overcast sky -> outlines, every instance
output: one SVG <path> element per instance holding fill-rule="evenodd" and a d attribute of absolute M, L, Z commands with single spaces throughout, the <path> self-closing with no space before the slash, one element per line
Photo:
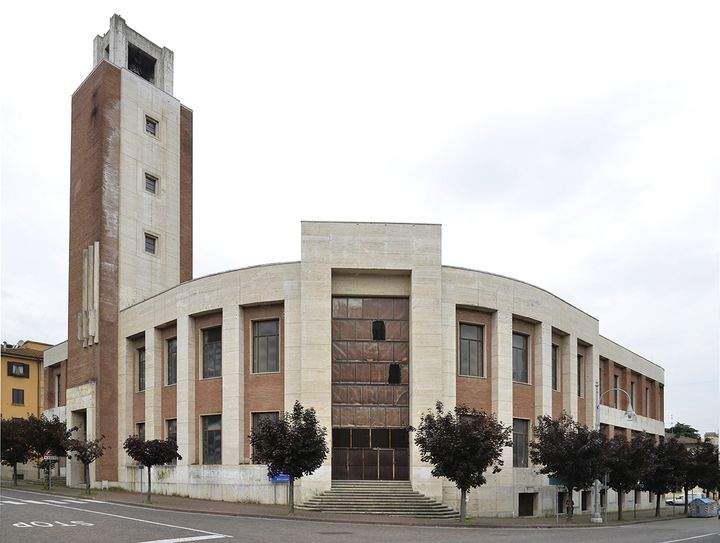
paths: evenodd
<path fill-rule="evenodd" d="M 720 7 L 716 2 L 433 2 L 238 2 L 223 10 L 220 3 L 108 2 L 5 2 L 0 10 L 2 50 L 2 340 L 34 339 L 54 343 L 67 339 L 67 266 L 71 95 L 92 69 L 92 38 L 107 31 L 112 13 L 121 14 L 131 28 L 175 52 L 175 96 L 194 111 L 194 276 L 257 264 L 300 259 L 300 220 L 435 222 L 443 224 L 443 263 L 504 274 L 542 287 L 600 319 L 600 333 L 666 368 L 666 421 L 684 421 L 703 431 L 718 431 L 720 320 L 720 70 L 718 66 Z"/>

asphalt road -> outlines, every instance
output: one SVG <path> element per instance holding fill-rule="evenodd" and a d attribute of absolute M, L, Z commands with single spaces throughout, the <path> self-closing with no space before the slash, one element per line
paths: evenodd
<path fill-rule="evenodd" d="M 91 499 L 71 498 L 6 488 L 0 489 L 0 541 L 7 543 L 57 542 L 61 541 L 115 543 L 161 543 L 209 541 L 231 538 L 244 542 L 323 543 L 357 543 L 366 541 L 399 543 L 542 542 L 563 543 L 612 541 L 618 543 L 720 543 L 720 521 L 716 519 L 682 519 L 612 527 L 531 529 L 523 528 L 480 528 L 412 526 L 394 526 L 241 517 L 159 510 L 129 505 L 114 504 Z"/>

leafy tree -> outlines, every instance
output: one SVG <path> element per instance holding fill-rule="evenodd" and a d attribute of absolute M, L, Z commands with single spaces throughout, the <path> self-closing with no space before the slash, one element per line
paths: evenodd
<path fill-rule="evenodd" d="M 13 467 L 13 483 L 17 487 L 17 464 L 26 462 L 35 456 L 35 452 L 29 439 L 28 424 L 27 419 L 15 418 L 9 419 L 0 419 L 0 463 Z"/>
<path fill-rule="evenodd" d="M 548 415 L 538 417 L 538 424 L 534 427 L 535 440 L 530 445 L 530 457 L 533 463 L 543 466 L 539 471 L 552 477 L 558 478 L 564 482 L 568 492 L 568 497 L 566 501 L 567 521 L 572 520 L 573 510 L 572 492 L 590 488 L 595 479 L 599 479 L 602 472 L 604 457 L 603 453 L 607 440 L 600 431 L 589 430 L 587 426 L 579 424 L 564 412 L 559 419 L 554 419 Z"/>
<path fill-rule="evenodd" d="M 682 423 L 678 422 L 671 427 L 665 429 L 666 432 L 674 434 L 677 436 L 687 437 L 699 440 L 701 439 L 699 432 L 693 427 L 689 425 Z"/>
<path fill-rule="evenodd" d="M 77 430 L 77 427 L 68 429 L 66 423 L 60 420 L 56 415 L 49 419 L 44 415 L 37 417 L 31 414 L 27 420 L 28 430 L 28 439 L 31 443 L 34 453 L 37 458 L 36 463 L 40 469 L 46 470 L 49 484 L 50 472 L 55 461 L 46 461 L 41 457 L 49 450 L 54 456 L 67 456 L 67 451 L 66 449 L 67 441 L 73 431 Z"/>
<path fill-rule="evenodd" d="M 93 440 L 67 439 L 65 446 L 70 459 L 74 453 L 78 461 L 84 465 L 84 473 L 86 488 L 86 493 L 90 494 L 90 482 L 89 467 L 95 460 L 103 455 L 105 450 L 109 448 L 104 446 L 101 442 L 104 438 L 104 434 L 101 437 Z"/>
<path fill-rule="evenodd" d="M 697 486 L 701 487 L 705 492 L 717 487 L 720 470 L 718 463 L 718 448 L 713 445 L 708 439 L 695 448 L 689 451 L 687 457 L 687 470 L 684 484 L 685 504 L 685 513 L 687 513 L 689 490 Z"/>
<path fill-rule="evenodd" d="M 662 494 L 682 488 L 685 477 L 687 457 L 687 449 L 674 438 L 662 441 L 655 446 L 654 436 L 644 435 L 637 439 L 642 440 L 640 444 L 647 453 L 648 469 L 643 473 L 640 481 L 643 488 L 656 494 L 656 516 L 660 516 L 660 502 Z"/>
<path fill-rule="evenodd" d="M 605 467 L 609 474 L 608 486 L 618 493 L 618 520 L 623 520 L 623 508 L 625 495 L 628 491 L 638 488 L 642 474 L 647 468 L 646 451 L 643 447 L 643 441 L 636 437 L 629 443 L 622 434 L 617 434 L 608 444 L 605 455 Z"/>
<path fill-rule="evenodd" d="M 151 470 L 153 466 L 167 464 L 182 458 L 177 452 L 178 448 L 176 441 L 171 439 L 165 440 L 159 440 L 157 439 L 145 441 L 137 436 L 129 436 L 125 441 L 123 446 L 128 455 L 134 460 L 147 467 L 148 485 L 147 498 L 147 502 L 151 504 Z"/>
<path fill-rule="evenodd" d="M 466 515 L 466 494 L 469 489 L 480 486 L 486 483 L 485 473 L 492 465 L 494 474 L 500 472 L 503 462 L 501 458 L 503 447 L 512 446 L 511 435 L 512 429 L 501 424 L 493 414 L 488 414 L 483 411 L 471 410 L 464 405 L 455 407 L 454 411 L 445 412 L 441 402 L 437 402 L 434 414 L 431 409 L 422 417 L 414 439 L 415 444 L 419 447 L 422 460 L 433 464 L 432 475 L 438 477 L 444 477 L 452 481 L 461 492 L 460 507 L 460 518 L 464 519 Z"/>
<path fill-rule="evenodd" d="M 288 496 L 288 513 L 294 513 L 294 480 L 310 474 L 320 467 L 327 456 L 328 450 L 326 443 L 326 429 L 319 427 L 314 408 L 306 409 L 296 400 L 292 413 L 286 413 L 276 421 L 264 419 L 252 431 L 249 442 L 253 448 L 252 461 L 268 465 L 268 476 L 289 475 Z"/>

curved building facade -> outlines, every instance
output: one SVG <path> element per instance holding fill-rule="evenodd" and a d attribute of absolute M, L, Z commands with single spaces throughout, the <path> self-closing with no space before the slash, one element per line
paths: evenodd
<path fill-rule="evenodd" d="M 252 464 L 248 433 L 263 418 L 279 416 L 297 401 L 316 410 L 320 423 L 328 429 L 330 454 L 321 468 L 298 483 L 300 501 L 330 488 L 333 480 L 410 480 L 415 489 L 457 508 L 459 495 L 451 483 L 431 476 L 431 466 L 422 462 L 408 429 L 439 401 L 448 406 L 462 404 L 492 412 L 513 429 L 514 445 L 503 452 L 504 468 L 481 489 L 470 491 L 469 513 L 506 516 L 555 513 L 558 493 L 527 459 L 533 422 L 540 415 L 566 412 L 584 424 L 595 425 L 595 385 L 603 393 L 599 419 L 606 433 L 642 431 L 663 435 L 663 368 L 599 335 L 598 320 L 547 291 L 507 277 L 442 264 L 441 226 L 432 224 L 303 222 L 300 261 L 258 266 L 192 279 L 192 112 L 172 97 L 172 53 L 137 35 L 116 15 L 107 34 L 96 38 L 96 67 L 73 96 L 73 142 L 68 343 L 50 350 L 45 359 L 47 378 L 66 384 L 61 394 L 65 417 L 87 438 L 105 435 L 113 449 L 94 466 L 93 483 L 107 481 L 134 489 L 140 472 L 123 452 L 122 443 L 129 434 L 176 439 L 182 461 L 154 470 L 153 488 L 161 492 L 224 500 L 282 501 L 284 495 L 268 480 L 265 467 Z M 625 421 L 626 399 L 614 390 L 620 387 L 632 396 L 637 419 Z M 79 484 L 83 471 L 70 461 L 68 483 Z M 640 507 L 651 507 L 647 494 L 632 497 Z M 584 493 L 575 500 L 580 510 L 591 506 Z"/>

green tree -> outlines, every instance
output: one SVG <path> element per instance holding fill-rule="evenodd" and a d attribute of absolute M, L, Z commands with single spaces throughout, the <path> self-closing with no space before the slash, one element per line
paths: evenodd
<path fill-rule="evenodd" d="M 35 453 L 36 461 L 39 467 L 47 472 L 48 484 L 51 476 L 50 472 L 55 461 L 46 461 L 41 457 L 48 451 L 55 456 L 67 456 L 67 451 L 66 449 L 67 441 L 73 431 L 77 430 L 77 427 L 68 429 L 66 423 L 55 416 L 48 418 L 44 415 L 37 417 L 31 414 L 27 420 L 28 426 L 28 438 Z"/>
<path fill-rule="evenodd" d="M 460 503 L 460 519 L 464 519 L 466 515 L 466 493 L 472 488 L 478 487 L 486 483 L 485 473 L 492 465 L 493 473 L 501 472 L 503 447 L 512 447 L 511 435 L 512 429 L 501 424 L 493 414 L 488 414 L 483 411 L 471 410 L 464 405 L 455 407 L 454 411 L 445 412 L 441 402 L 437 402 L 435 412 L 431 410 L 423 415 L 415 434 L 414 442 L 419 447 L 422 461 L 433 464 L 432 474 L 436 477 L 444 477 L 452 481 L 461 492 Z"/>
<path fill-rule="evenodd" d="M 567 521 L 572 520 L 573 510 L 572 492 L 590 488 L 595 479 L 599 479 L 603 470 L 604 450 L 607 440 L 600 431 L 589 430 L 587 426 L 579 424 L 564 412 L 559 419 L 554 419 L 548 415 L 538 417 L 538 422 L 534 429 L 535 440 L 530 444 L 530 459 L 537 465 L 541 465 L 540 473 L 558 478 L 564 482 L 568 492 L 566 503 Z"/>
<path fill-rule="evenodd" d="M 111 447 L 105 447 L 101 442 L 104 439 L 104 435 L 99 438 L 92 440 L 68 439 L 65 445 L 69 459 L 74 454 L 77 460 L 83 464 L 84 468 L 84 474 L 86 489 L 86 493 L 90 494 L 90 482 L 89 467 L 96 459 L 101 457 L 106 449 Z"/>
<path fill-rule="evenodd" d="M 720 470 L 718 463 L 718 448 L 712 444 L 709 440 L 707 440 L 688 452 L 687 459 L 687 468 L 685 480 L 683 485 L 685 497 L 685 513 L 687 513 L 689 490 L 698 486 L 707 492 L 717 486 L 718 482 L 718 474 Z"/>
<path fill-rule="evenodd" d="M 153 466 L 167 464 L 182 458 L 177 452 L 178 448 L 176 441 L 171 439 L 167 440 L 159 440 L 157 439 L 145 441 L 137 436 L 129 436 L 125 441 L 123 446 L 128 455 L 134 460 L 147 467 L 148 484 L 147 497 L 147 502 L 151 504 L 151 470 Z"/>
<path fill-rule="evenodd" d="M 17 487 L 17 463 L 23 464 L 35 456 L 35 452 L 30 440 L 29 426 L 27 419 L 15 418 L 9 419 L 0 419 L 0 463 L 13 467 L 13 483 Z"/>
<path fill-rule="evenodd" d="M 675 434 L 676 436 L 680 436 L 687 437 L 699 440 L 701 439 L 699 432 L 693 427 L 689 425 L 682 423 L 678 422 L 669 428 L 664 429 L 668 433 Z"/>
<path fill-rule="evenodd" d="M 642 439 L 636 437 L 629 443 L 623 434 L 619 434 L 609 441 L 605 451 L 604 464 L 609 476 L 608 486 L 618 493 L 618 520 L 623 520 L 623 508 L 625 495 L 628 491 L 638 488 L 643 472 L 648 468 Z"/>
<path fill-rule="evenodd" d="M 646 453 L 647 469 L 642 475 L 640 481 L 643 488 L 656 494 L 656 516 L 660 516 L 660 505 L 661 495 L 682 488 L 686 474 L 687 458 L 687 449 L 674 438 L 662 441 L 656 445 L 654 436 L 647 435 L 637 439 L 642 439 L 641 446 Z"/>
<path fill-rule="evenodd" d="M 265 419 L 260 422 L 257 428 L 253 428 L 250 438 L 250 443 L 253 448 L 252 461 L 258 463 L 267 464 L 269 477 L 285 474 L 289 475 L 288 494 L 288 514 L 294 513 L 294 480 L 312 473 L 320 467 L 327 456 L 328 450 L 326 443 L 326 429 L 319 426 L 314 408 L 305 409 L 296 400 L 292 413 L 286 413 L 276 421 Z"/>

